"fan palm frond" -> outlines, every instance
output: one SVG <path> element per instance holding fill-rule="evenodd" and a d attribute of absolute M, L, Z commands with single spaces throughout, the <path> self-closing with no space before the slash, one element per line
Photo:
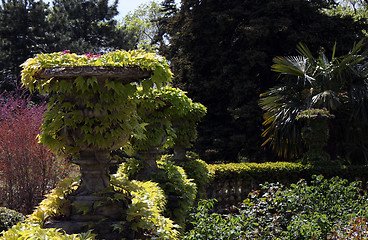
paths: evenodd
<path fill-rule="evenodd" d="M 274 58 L 271 69 L 279 73 L 284 85 L 280 87 L 275 87 L 260 95 L 260 100 L 259 105 L 264 111 L 264 126 L 266 127 L 262 135 L 266 139 L 264 144 L 271 144 L 273 149 L 281 156 L 286 157 L 295 156 L 300 152 L 303 147 L 300 134 L 301 125 L 296 120 L 297 113 L 309 107 L 321 108 L 325 107 L 332 111 L 339 111 L 343 117 L 338 121 L 343 121 L 339 125 L 357 126 L 368 129 L 368 50 L 364 48 L 364 41 L 362 40 L 354 45 L 349 53 L 340 57 L 335 57 L 336 49 L 336 43 L 333 48 L 331 60 L 329 59 L 321 52 L 316 59 L 306 45 L 298 43 L 297 50 L 300 56 L 278 57 Z M 364 141 L 367 145 L 368 150 L 368 136 L 358 141 L 353 140 L 361 145 Z M 365 135 L 360 133 L 359 137 L 363 136 Z M 349 135 L 344 138 L 349 139 Z"/>

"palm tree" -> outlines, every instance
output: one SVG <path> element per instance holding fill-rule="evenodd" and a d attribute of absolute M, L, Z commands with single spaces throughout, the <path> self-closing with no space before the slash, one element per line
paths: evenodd
<path fill-rule="evenodd" d="M 330 61 L 322 52 L 316 59 L 306 45 L 298 44 L 297 49 L 300 56 L 282 57 L 276 57 L 272 66 L 272 70 L 280 73 L 282 86 L 274 87 L 260 95 L 260 106 L 264 111 L 264 124 L 266 128 L 262 134 L 266 139 L 264 144 L 270 143 L 279 156 L 286 158 L 296 158 L 303 150 L 303 143 L 301 139 L 301 123 L 296 121 L 296 116 L 299 112 L 308 108 L 326 108 L 336 116 L 330 129 L 336 152 L 346 158 L 352 158 L 355 153 L 360 152 L 365 161 L 368 159 L 367 151 L 368 143 L 368 64 L 368 51 L 363 49 L 365 44 L 361 41 L 354 45 L 349 53 L 340 57 L 335 57 L 336 43 L 333 49 Z"/>

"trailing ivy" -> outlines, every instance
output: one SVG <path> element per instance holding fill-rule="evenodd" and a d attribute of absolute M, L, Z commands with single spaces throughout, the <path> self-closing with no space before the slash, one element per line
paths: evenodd
<path fill-rule="evenodd" d="M 111 181 L 114 187 L 115 192 L 114 197 L 111 201 L 119 201 L 124 198 L 131 196 L 131 203 L 128 208 L 126 215 L 126 220 L 132 223 L 132 231 L 136 231 L 137 235 L 147 236 L 151 239 L 177 239 L 178 234 L 177 230 L 178 226 L 174 224 L 172 220 L 163 216 L 166 201 L 162 190 L 158 187 L 157 183 L 151 182 L 130 181 L 122 175 L 117 174 L 112 176 Z M 43 226 L 46 220 L 53 216 L 62 217 L 67 216 L 70 209 L 70 203 L 67 197 L 71 191 L 75 190 L 80 183 L 79 177 L 72 179 L 65 179 L 45 198 L 34 212 L 26 220 L 28 223 Z M 121 225 L 116 223 L 113 227 L 117 230 L 123 230 L 124 222 Z"/>
<path fill-rule="evenodd" d="M 128 146 L 131 154 L 141 150 L 147 150 L 153 147 L 158 147 L 162 150 L 172 147 L 177 143 L 186 147 L 190 147 L 197 135 L 196 127 L 201 118 L 206 114 L 206 107 L 199 103 L 195 103 L 187 96 L 185 92 L 179 89 L 168 86 L 165 86 L 161 88 L 153 88 L 152 91 L 144 91 L 140 87 L 136 93 L 136 97 L 138 102 L 138 114 L 141 118 L 142 123 L 146 124 L 144 134 L 145 138 L 133 137 Z"/>
<path fill-rule="evenodd" d="M 180 161 L 177 165 L 183 168 L 188 178 L 193 180 L 197 187 L 197 196 L 196 198 L 197 200 L 206 198 L 206 189 L 209 183 L 209 175 L 208 164 L 206 164 L 203 160 L 199 159 L 198 155 L 192 152 L 187 152 L 186 156 L 188 160 L 184 161 Z M 166 159 L 170 159 L 168 160 L 173 161 L 174 156 L 170 155 L 165 155 L 161 158 Z"/>
<path fill-rule="evenodd" d="M 56 216 L 63 216 L 68 215 L 70 203 L 67 199 L 67 195 L 78 188 L 80 181 L 80 176 L 74 176 L 76 177 L 68 178 L 64 179 L 58 183 L 58 184 L 50 193 L 45 196 L 45 198 L 39 205 L 32 214 L 27 217 L 26 221 L 30 223 L 35 224 L 42 226 L 44 225 L 45 221 L 51 217 Z"/>
<path fill-rule="evenodd" d="M 29 59 L 20 66 L 24 69 L 21 71 L 22 81 L 25 86 L 31 90 L 36 89 L 43 93 L 47 93 L 51 90 L 59 90 L 60 86 L 55 86 L 54 89 L 50 88 L 53 84 L 53 79 L 37 79 L 36 76 L 39 71 L 46 68 L 82 66 L 102 66 L 125 67 L 138 67 L 143 70 L 152 71 L 152 75 L 142 86 L 153 86 L 154 83 L 157 87 L 161 87 L 164 84 L 171 81 L 172 73 L 166 60 L 162 57 L 153 53 L 148 53 L 143 50 L 134 50 L 130 51 L 118 50 L 101 55 L 89 55 L 91 54 L 78 55 L 74 53 L 70 53 L 66 51 L 47 54 L 37 54 L 36 57 Z"/>
<path fill-rule="evenodd" d="M 42 239 L 65 240 L 94 240 L 96 235 L 89 232 L 69 235 L 59 229 L 52 228 L 46 229 L 41 228 L 41 226 L 37 225 L 33 225 L 25 223 L 19 223 L 14 226 L 6 232 L 3 232 L 3 236 L 0 237 L 0 240 L 19 239 Z"/>
<path fill-rule="evenodd" d="M 113 176 L 112 183 L 115 184 L 115 190 L 119 191 L 126 190 L 132 195 L 132 203 L 127 212 L 127 221 L 133 222 L 131 229 L 139 233 L 143 231 L 144 235 L 150 239 L 177 239 L 179 232 L 176 230 L 180 227 L 170 219 L 163 216 L 165 208 L 166 201 L 163 190 L 159 187 L 157 183 L 149 181 L 144 182 L 136 181 L 137 180 L 130 181 L 123 177 L 117 174 Z M 114 226 L 118 229 L 121 226 Z"/>
<path fill-rule="evenodd" d="M 165 207 L 165 215 L 181 226 L 183 230 L 185 227 L 185 219 L 191 206 L 194 204 L 197 192 L 197 188 L 193 180 L 188 178 L 183 168 L 179 166 L 174 165 L 174 162 L 170 161 L 170 157 L 165 155 L 158 162 L 158 168 L 162 170 L 159 173 L 149 176 L 151 181 L 157 182 L 164 192 L 168 204 Z M 125 163 L 121 164 L 118 170 L 117 174 L 123 178 L 134 177 L 134 174 L 139 171 L 141 161 L 134 159 L 130 159 Z"/>
<path fill-rule="evenodd" d="M 172 219 L 184 229 L 185 229 L 185 220 L 187 216 L 189 210 L 192 206 L 196 197 L 197 192 L 197 188 L 195 183 L 190 179 L 188 179 L 186 174 L 182 167 L 176 166 L 173 162 L 168 159 L 162 158 L 158 163 L 159 168 L 163 169 L 164 171 L 158 174 L 154 175 L 152 180 L 159 183 L 169 200 L 168 201 L 169 203 L 164 214 Z"/>

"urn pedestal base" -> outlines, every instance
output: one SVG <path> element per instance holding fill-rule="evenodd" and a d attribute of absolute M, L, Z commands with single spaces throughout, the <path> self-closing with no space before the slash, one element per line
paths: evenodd
<path fill-rule="evenodd" d="M 107 152 L 100 152 L 86 151 L 80 153 L 80 158 L 73 161 L 80 166 L 81 178 L 80 186 L 76 190 L 66 197 L 68 204 L 66 216 L 56 216 L 44 224 L 45 228 L 62 228 L 66 233 L 71 234 L 86 232 L 90 230 L 97 235 L 97 239 L 101 239 L 112 240 L 125 238 L 126 239 L 134 239 L 135 234 L 131 229 L 130 223 L 126 219 L 126 213 L 131 201 L 128 193 L 125 199 L 114 200 L 115 193 L 110 184 L 110 177 L 108 172 L 110 161 Z M 114 229 L 114 225 L 120 225 L 124 232 L 119 232 L 119 230 Z"/>
<path fill-rule="evenodd" d="M 102 222 L 94 221 L 71 221 L 73 220 L 67 221 L 53 220 L 48 222 L 43 226 L 46 228 L 60 228 L 64 230 L 68 234 L 78 234 L 83 232 L 87 232 L 90 230 L 97 235 L 96 239 L 113 240 L 125 239 L 130 240 L 136 239 L 135 232 L 131 231 L 131 227 L 129 224 L 125 223 L 122 228 L 124 232 L 120 232 L 112 227 L 116 224 L 122 225 L 120 221 L 100 221 Z"/>

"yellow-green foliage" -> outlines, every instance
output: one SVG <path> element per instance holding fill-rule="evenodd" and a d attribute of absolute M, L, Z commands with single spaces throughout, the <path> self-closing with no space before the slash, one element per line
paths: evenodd
<path fill-rule="evenodd" d="M 158 168 L 164 170 L 149 177 L 151 181 L 157 182 L 164 192 L 166 197 L 176 197 L 178 206 L 165 209 L 165 216 L 166 216 L 173 220 L 178 224 L 184 229 L 185 225 L 185 219 L 191 206 L 192 206 L 196 198 L 197 190 L 196 184 L 194 183 L 192 179 L 188 179 L 187 175 L 182 167 L 174 165 L 174 162 L 171 161 L 169 156 L 164 155 L 157 163 Z M 134 173 L 139 170 L 139 165 L 140 161 L 133 159 L 128 159 L 126 163 L 121 164 L 118 170 L 117 175 L 127 178 L 127 177 L 134 176 Z"/>
<path fill-rule="evenodd" d="M 46 197 L 39 205 L 31 215 L 29 215 L 26 221 L 33 224 L 37 224 L 42 226 L 47 218 L 54 216 L 63 215 L 70 205 L 69 201 L 65 197 L 78 187 L 80 180 L 80 176 L 75 176 L 77 177 L 64 179 L 64 180 L 59 182 L 57 186 L 50 193 L 46 195 Z"/>
<path fill-rule="evenodd" d="M 150 181 L 144 182 L 133 180 L 134 181 L 129 181 L 123 176 L 119 174 L 114 174 L 112 181 L 115 185 L 115 188 L 118 190 L 122 188 L 128 190 L 132 196 L 132 203 L 127 212 L 127 220 L 133 223 L 132 226 L 133 230 L 138 231 L 142 229 L 149 233 L 151 239 L 177 239 L 178 237 L 177 225 L 175 225 L 173 221 L 167 218 L 162 215 L 165 208 L 166 200 L 162 190 L 158 185 L 159 184 Z"/>
<path fill-rule="evenodd" d="M 195 103 L 187 96 L 185 92 L 177 88 L 168 87 L 164 87 L 164 88 L 156 90 L 152 93 L 156 96 L 156 98 L 164 103 L 166 107 L 163 113 L 170 121 L 174 130 L 174 134 L 168 137 L 173 138 L 168 140 L 185 147 L 190 147 L 197 136 L 196 128 L 198 123 L 205 115 L 208 109 L 203 105 L 199 103 Z"/>
<path fill-rule="evenodd" d="M 122 178 L 130 179 L 134 179 L 134 177 L 143 167 L 143 163 L 141 160 L 134 158 L 126 158 L 123 163 L 119 165 L 116 175 Z"/>
<path fill-rule="evenodd" d="M 197 133 L 196 128 L 197 124 L 206 113 L 206 107 L 199 103 L 195 103 L 187 96 L 185 92 L 179 89 L 168 86 L 160 88 L 153 88 L 152 91 L 145 92 L 140 89 L 136 92 L 136 97 L 138 100 L 138 107 L 137 111 L 143 122 L 147 124 L 145 128 L 145 137 L 140 139 L 133 138 L 130 145 L 132 150 L 146 150 L 155 147 L 160 147 L 167 148 L 171 147 L 176 143 L 186 147 L 191 147 L 191 142 L 195 140 Z M 168 140 L 163 143 L 163 139 L 167 137 Z"/>
<path fill-rule="evenodd" d="M 57 90 L 61 87 L 54 86 L 54 79 L 36 79 L 35 76 L 40 69 L 47 68 L 62 67 L 85 66 L 105 66 L 128 67 L 138 67 L 144 70 L 153 71 L 152 76 L 141 85 L 146 89 L 152 87 L 154 83 L 158 88 L 164 83 L 171 82 L 172 73 L 165 58 L 162 57 L 153 53 L 148 53 L 143 50 L 136 50 L 130 51 L 119 50 L 92 57 L 85 55 L 79 55 L 72 53 L 65 53 L 58 52 L 47 54 L 37 54 L 36 57 L 29 59 L 21 65 L 23 69 L 21 73 L 22 77 L 22 81 L 25 86 L 31 90 L 37 89 L 41 92 L 48 92 L 51 90 Z"/>
<path fill-rule="evenodd" d="M 127 213 L 126 220 L 132 222 L 132 230 L 137 231 L 142 231 L 151 236 L 151 239 L 177 239 L 178 233 L 176 229 L 178 226 L 174 224 L 172 220 L 165 218 L 162 214 L 165 208 L 165 198 L 162 190 L 157 185 L 157 183 L 149 182 L 130 181 L 122 175 L 117 174 L 112 176 L 111 181 L 117 193 L 115 195 L 117 202 L 122 195 L 117 192 L 129 192 L 132 197 L 132 203 L 128 208 Z M 47 217 L 63 215 L 65 210 L 70 205 L 65 197 L 74 189 L 79 185 L 79 178 L 77 177 L 74 179 L 67 179 L 61 182 L 40 204 L 33 214 L 28 217 L 27 222 L 42 226 Z M 122 225 L 117 224 L 113 227 L 118 230 L 122 228 Z"/>
<path fill-rule="evenodd" d="M 192 142 L 196 140 L 197 134 L 197 130 L 196 130 L 198 122 L 206 115 L 207 111 L 206 107 L 200 103 L 195 103 L 188 97 L 184 91 L 174 88 L 166 87 L 160 90 L 160 96 L 163 100 L 171 105 L 165 113 L 169 116 L 170 120 L 175 132 L 175 135 L 172 140 L 174 143 L 188 148 L 192 146 Z"/>
<path fill-rule="evenodd" d="M 186 161 L 182 161 L 178 163 L 185 171 L 189 179 L 194 179 L 192 180 L 196 183 L 197 189 L 197 199 L 202 199 L 206 197 L 206 188 L 209 182 L 209 175 L 208 164 L 202 160 L 201 159 L 200 160 L 198 155 L 192 152 L 188 152 L 187 155 L 188 160 Z M 167 157 L 171 158 L 169 157 L 171 156 L 166 156 Z"/>
<path fill-rule="evenodd" d="M 69 80 L 54 78 L 45 79 L 37 78 L 37 73 L 45 68 L 83 66 L 98 66 L 133 67 L 152 72 L 150 76 L 140 82 L 142 92 L 150 92 L 154 86 L 158 88 L 171 82 L 172 74 L 165 59 L 153 53 L 147 53 L 142 50 L 116 51 L 96 56 L 90 56 L 64 53 L 39 54 L 22 64 L 22 83 L 32 91 L 36 89 L 43 93 L 51 93 L 45 118 L 40 135 L 41 142 L 60 154 L 76 153 L 81 149 L 89 148 L 100 149 L 121 148 L 133 131 L 138 138 L 143 137 L 143 126 L 139 121 L 139 117 L 136 111 L 137 100 L 134 96 L 138 88 L 136 83 L 124 84 L 120 81 L 115 79 L 98 79 L 94 76 L 90 77 L 77 76 L 75 79 Z M 69 131 L 76 132 L 77 136 L 70 136 Z"/>
<path fill-rule="evenodd" d="M 61 230 L 52 228 L 46 229 L 41 228 L 39 225 L 33 225 L 25 223 L 19 223 L 4 233 L 0 238 L 0 240 L 13 240 L 32 239 L 39 240 L 37 239 L 68 240 L 95 240 L 95 235 L 90 232 L 83 233 L 79 234 L 71 234 L 73 235 L 66 234 Z"/>

